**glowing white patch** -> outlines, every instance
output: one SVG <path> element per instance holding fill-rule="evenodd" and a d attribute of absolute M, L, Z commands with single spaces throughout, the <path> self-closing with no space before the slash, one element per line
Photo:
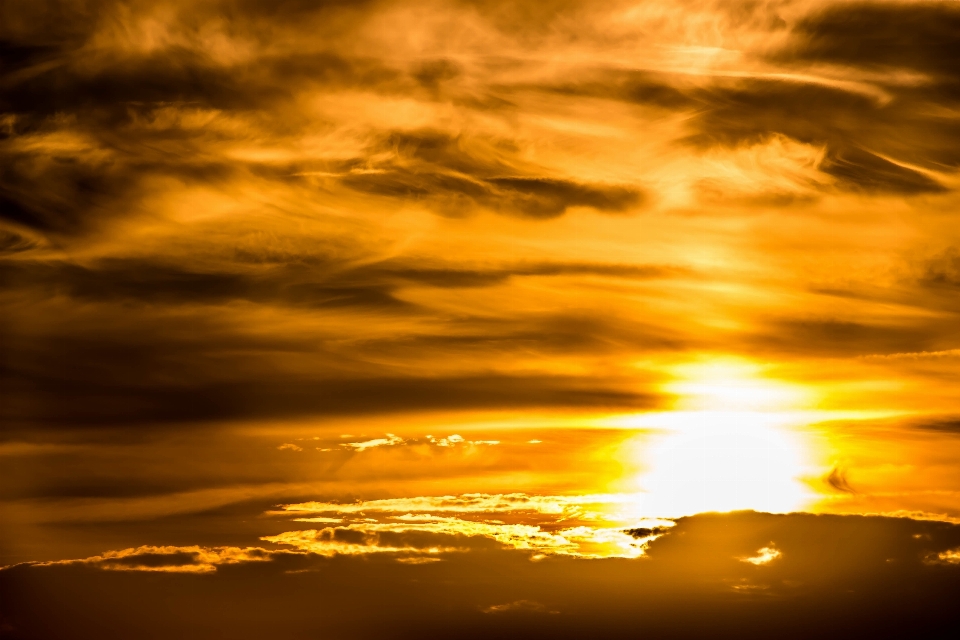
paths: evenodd
<path fill-rule="evenodd" d="M 745 558 L 740 558 L 741 562 L 746 562 L 757 566 L 766 565 L 773 561 L 782 557 L 782 552 L 772 546 L 760 548 L 756 556 Z"/>

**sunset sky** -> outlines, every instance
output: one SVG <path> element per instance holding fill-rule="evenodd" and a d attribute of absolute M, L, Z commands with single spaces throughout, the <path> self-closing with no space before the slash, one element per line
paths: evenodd
<path fill-rule="evenodd" d="M 666 637 L 847 637 L 901 626 L 920 638 L 960 624 L 960 22 L 960 1 L 501 1 L 221 0 L 5 0 L 0 15 L 0 638 L 233 638 Z"/>

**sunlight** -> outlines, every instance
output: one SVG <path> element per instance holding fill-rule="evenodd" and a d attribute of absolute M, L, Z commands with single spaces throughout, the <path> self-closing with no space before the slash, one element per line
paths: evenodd
<path fill-rule="evenodd" d="M 705 411 L 693 416 L 681 427 L 670 430 L 649 444 L 644 456 L 651 468 L 640 480 L 644 492 L 641 499 L 643 513 L 665 516 L 678 516 L 710 511 L 729 511 L 743 509 L 772 512 L 787 512 L 799 509 L 812 494 L 800 479 L 804 472 L 803 448 L 800 439 L 788 430 L 765 421 L 762 414 L 751 416 L 740 413 L 712 412 Z"/>
<path fill-rule="evenodd" d="M 679 396 L 678 411 L 662 413 L 636 421 L 636 425 L 655 428 L 660 434 L 645 438 L 637 453 L 646 468 L 638 479 L 641 488 L 640 509 L 644 514 L 671 517 L 710 511 L 720 512 L 747 509 L 770 512 L 788 512 L 796 510 L 816 497 L 802 480 L 810 465 L 810 446 L 793 427 L 803 423 L 803 407 L 811 397 L 807 390 L 762 378 L 759 366 L 737 361 L 720 361 L 683 366 L 674 369 L 680 379 L 667 385 L 668 390 Z"/>

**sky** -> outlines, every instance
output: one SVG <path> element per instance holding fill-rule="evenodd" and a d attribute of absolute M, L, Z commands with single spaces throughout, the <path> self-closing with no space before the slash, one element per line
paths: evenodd
<path fill-rule="evenodd" d="M 715 631 L 743 637 L 838 637 L 901 629 L 916 636 L 957 626 L 952 608 L 960 589 L 960 138 L 960 1 L 433 1 L 257 0 L 165 1 L 7 0 L 0 10 L 0 638 L 507 637 L 699 637 Z"/>

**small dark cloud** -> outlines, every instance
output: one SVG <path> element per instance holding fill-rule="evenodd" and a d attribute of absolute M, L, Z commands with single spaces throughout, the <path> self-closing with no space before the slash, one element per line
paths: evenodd
<path fill-rule="evenodd" d="M 53 236 L 81 235 L 104 227 L 119 218 L 131 215 L 130 208 L 146 194 L 145 179 L 173 177 L 182 183 L 216 185 L 237 174 L 243 168 L 220 162 L 191 159 L 184 153 L 156 153 L 109 143 L 104 147 L 54 152 L 43 149 L 31 151 L 0 152 L 4 162 L 0 164 L 0 219 Z M 39 128 L 42 134 L 55 134 L 64 132 L 44 125 Z"/>
<path fill-rule="evenodd" d="M 960 435 L 960 418 L 956 417 L 944 417 L 942 418 L 925 420 L 913 423 L 911 426 L 918 429 L 954 435 Z"/>
<path fill-rule="evenodd" d="M 7 156 L 0 170 L 0 218 L 25 227 L 45 232 L 51 231 L 72 232 L 104 220 L 103 208 L 128 192 L 130 176 L 114 171 L 112 167 L 88 164 L 69 157 Z"/>
<path fill-rule="evenodd" d="M 351 189 L 376 195 L 422 201 L 432 205 L 440 214 L 462 216 L 479 207 L 510 215 L 539 219 L 549 219 L 563 215 L 569 208 L 581 206 L 611 213 L 619 213 L 641 206 L 645 200 L 645 194 L 635 187 L 583 183 L 572 180 L 533 175 L 516 175 L 515 150 L 489 141 L 475 141 L 430 130 L 413 133 L 393 133 L 372 146 L 369 155 L 374 157 L 385 152 L 390 155 L 389 159 L 374 164 L 357 162 L 357 166 L 364 165 L 363 170 L 352 170 L 341 177 L 341 182 Z"/>
<path fill-rule="evenodd" d="M 953 321 L 897 325 L 893 324 L 875 324 L 833 319 L 785 319 L 770 324 L 771 333 L 752 338 L 750 343 L 784 352 L 846 356 L 916 352 L 936 349 L 938 342 L 949 336 Z"/>
<path fill-rule="evenodd" d="M 469 318 L 449 322 L 444 333 L 423 333 L 391 337 L 359 342 L 356 346 L 358 354 L 388 354 L 400 358 L 449 357 L 482 358 L 497 354 L 503 358 L 515 353 L 533 354 L 597 355 L 629 352 L 685 351 L 694 344 L 681 333 L 631 320 L 609 318 L 601 314 L 583 311 L 540 315 L 522 316 L 501 320 Z"/>
<path fill-rule="evenodd" d="M 525 86 L 521 84 L 508 89 L 530 89 L 574 97 L 584 97 L 616 100 L 671 110 L 683 110 L 693 108 L 702 104 L 692 87 L 686 87 L 679 83 L 677 77 L 652 73 L 646 71 L 597 69 L 586 73 L 580 78 L 564 82 Z"/>
<path fill-rule="evenodd" d="M 824 479 L 825 482 L 831 487 L 836 490 L 844 493 L 855 494 L 857 493 L 850 484 L 847 478 L 846 470 L 838 465 L 834 467 Z"/>
<path fill-rule="evenodd" d="M 665 279 L 687 276 L 693 274 L 689 269 L 666 265 L 636 265 L 620 264 L 547 262 L 522 264 L 498 268 L 482 269 L 420 268 L 399 264 L 393 265 L 385 264 L 372 267 L 370 270 L 383 276 L 397 278 L 443 288 L 481 287 L 501 284 L 512 277 L 539 276 L 590 275 L 629 279 Z"/>
<path fill-rule="evenodd" d="M 633 528 L 624 530 L 625 533 L 635 538 L 644 538 L 656 535 L 667 534 L 671 527 L 654 527 L 652 528 L 640 527 L 638 528 Z"/>
<path fill-rule="evenodd" d="M 919 281 L 923 286 L 941 289 L 960 289 L 960 251 L 955 247 L 950 247 L 945 251 L 925 261 L 920 266 L 921 270 Z"/>
<path fill-rule="evenodd" d="M 24 252 L 39 246 L 39 242 L 12 231 L 3 229 L 0 229 L 0 254 L 8 254 Z M 0 207 L 4 204 L 0 199 Z"/>
<path fill-rule="evenodd" d="M 541 178 L 512 178 L 493 178 L 488 181 L 499 189 L 494 207 L 503 212 L 509 214 L 515 211 L 527 217 L 538 218 L 553 218 L 562 215 L 569 207 L 580 206 L 590 207 L 603 212 L 622 212 L 643 204 L 643 196 L 638 190 L 620 187 L 582 184 L 572 181 Z"/>
<path fill-rule="evenodd" d="M 102 568 L 139 568 L 156 569 L 168 567 L 179 567 L 200 564 L 199 554 L 194 552 L 156 553 L 147 552 L 123 557 L 105 558 L 97 563 Z"/>
<path fill-rule="evenodd" d="M 446 59 L 437 59 L 435 60 L 425 61 L 415 66 L 412 75 L 423 87 L 435 93 L 439 91 L 443 83 L 456 78 L 461 75 L 463 71 L 461 67 L 453 61 Z"/>
<path fill-rule="evenodd" d="M 552 609 L 538 602 L 527 600 L 518 600 L 513 602 L 491 605 L 480 609 L 485 614 L 501 615 L 506 614 L 559 614 L 560 612 Z"/>
<path fill-rule="evenodd" d="M 871 192 L 894 192 L 906 195 L 912 194 L 944 192 L 948 190 L 937 181 L 922 173 L 895 163 L 867 151 L 853 147 L 832 150 L 820 165 L 822 171 L 838 179 L 844 187 Z"/>
<path fill-rule="evenodd" d="M 15 72 L 51 58 L 56 54 L 57 48 L 51 45 L 24 43 L 8 40 L 0 39 L 0 73 L 7 74 Z"/>

